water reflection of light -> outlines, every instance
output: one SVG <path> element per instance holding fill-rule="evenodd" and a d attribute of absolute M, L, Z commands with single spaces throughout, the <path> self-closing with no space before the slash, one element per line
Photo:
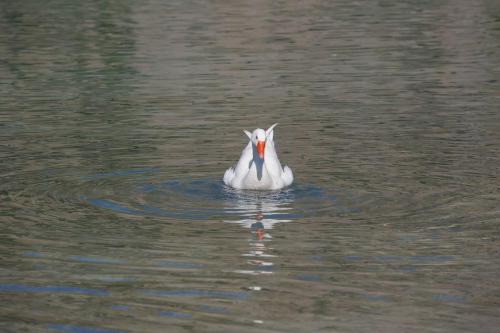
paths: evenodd
<path fill-rule="evenodd" d="M 236 210 L 241 212 L 240 218 L 236 220 L 225 220 L 225 222 L 238 224 L 245 228 L 251 229 L 252 232 L 257 233 L 260 229 L 269 230 L 273 228 L 274 224 L 290 222 L 293 221 L 287 217 L 290 215 L 282 214 L 293 209 L 290 207 L 291 199 L 281 201 L 279 198 L 271 198 L 256 196 L 252 198 L 245 198 L 245 200 L 237 200 L 230 203 L 232 204 L 230 208 L 232 211 Z"/>
<path fill-rule="evenodd" d="M 237 273 L 256 275 L 263 274 L 273 274 L 274 264 L 270 259 L 277 256 L 272 254 L 273 248 L 269 246 L 272 239 L 270 232 L 275 224 L 291 222 L 289 211 L 292 209 L 290 204 L 292 200 L 289 196 L 286 198 L 274 194 L 270 195 L 253 193 L 255 195 L 246 195 L 236 200 L 232 201 L 228 205 L 228 209 L 241 212 L 240 218 L 235 220 L 226 220 L 223 222 L 237 224 L 246 229 L 249 229 L 251 236 L 249 240 L 249 250 L 241 255 L 248 258 L 246 262 L 250 269 L 236 270 Z"/>

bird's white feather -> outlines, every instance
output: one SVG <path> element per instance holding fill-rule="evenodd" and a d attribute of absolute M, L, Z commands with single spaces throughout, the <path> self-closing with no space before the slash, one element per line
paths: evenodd
<path fill-rule="evenodd" d="M 278 124 L 273 124 L 265 133 L 266 140 L 263 160 L 259 157 L 256 150 L 255 142 L 251 139 L 257 137 L 257 133 L 264 133 L 262 129 L 257 129 L 252 133 L 244 131 L 246 135 L 250 138 L 250 141 L 243 150 L 239 160 L 234 167 L 228 169 L 224 175 L 223 180 L 226 185 L 239 189 L 272 190 L 279 189 L 292 184 L 294 178 L 291 170 L 288 166 L 282 167 L 277 155 L 273 139 L 273 129 Z"/>

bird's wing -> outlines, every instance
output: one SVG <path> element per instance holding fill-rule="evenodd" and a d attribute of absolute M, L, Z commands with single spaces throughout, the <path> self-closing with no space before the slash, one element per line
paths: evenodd
<path fill-rule="evenodd" d="M 287 186 L 293 183 L 294 178 L 292 170 L 287 166 L 286 165 L 283 169 L 283 173 L 281 175 L 282 181 L 283 179 L 284 186 Z"/>
<path fill-rule="evenodd" d="M 264 159 L 266 167 L 267 170 L 273 179 L 277 179 L 277 178 L 281 177 L 282 169 L 281 165 L 276 152 L 274 143 L 273 139 L 269 140 L 269 136 L 267 143 L 266 141 L 265 151 L 265 155 Z"/>
<path fill-rule="evenodd" d="M 251 140 L 243 150 L 240 157 L 239 161 L 237 163 L 234 168 L 234 171 L 237 176 L 242 175 L 247 173 L 252 161 L 253 157 L 252 147 L 252 143 Z"/>

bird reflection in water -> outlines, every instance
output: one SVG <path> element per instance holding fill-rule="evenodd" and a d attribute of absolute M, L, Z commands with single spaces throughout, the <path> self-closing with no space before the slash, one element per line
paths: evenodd
<path fill-rule="evenodd" d="M 266 236 L 265 232 L 265 228 L 262 222 L 261 221 L 264 217 L 262 213 L 258 212 L 255 217 L 256 220 L 257 221 L 253 223 L 250 228 L 252 233 L 255 234 L 255 238 L 260 241 L 262 241 L 265 237 Z M 268 233 L 268 238 L 272 238 Z"/>
<path fill-rule="evenodd" d="M 265 242 L 271 240 L 272 236 L 266 232 L 263 221 L 265 216 L 259 211 L 255 216 L 255 222 L 251 223 L 250 229 L 252 237 L 249 243 L 250 247 L 250 252 L 247 254 L 243 254 L 246 256 L 251 256 L 256 259 L 246 261 L 248 264 L 254 267 L 254 269 L 249 271 L 253 274 L 272 274 L 272 270 L 274 265 L 271 261 L 260 260 L 260 258 L 265 257 L 269 258 L 275 256 L 266 253 L 267 250 Z M 272 251 L 272 247 L 268 249 Z"/>
<path fill-rule="evenodd" d="M 276 257 L 272 253 L 274 249 L 270 245 L 272 238 L 270 232 L 277 223 L 282 223 L 291 222 L 286 211 L 291 209 L 290 204 L 292 200 L 271 200 L 268 198 L 255 197 L 254 200 L 242 200 L 237 202 L 237 210 L 241 212 L 241 217 L 239 220 L 227 221 L 224 222 L 238 224 L 244 228 L 249 229 L 251 236 L 249 239 L 249 251 L 242 256 L 249 258 L 246 263 L 253 268 L 244 270 L 237 270 L 238 273 L 257 275 L 260 274 L 272 274 L 274 265 L 271 258 Z M 234 204 L 232 209 L 235 209 Z"/>

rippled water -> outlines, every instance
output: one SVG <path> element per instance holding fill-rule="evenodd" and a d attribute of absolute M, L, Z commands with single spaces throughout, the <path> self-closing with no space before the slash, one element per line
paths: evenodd
<path fill-rule="evenodd" d="M 500 163 L 500 7 L 497 1 L 267 1 L 247 2 L 145 1 L 26 1 L 0 2 L 0 329 L 4 332 L 66 332 L 75 333 L 152 332 L 496 332 L 500 323 L 499 167 Z M 236 161 L 247 139 L 241 130 L 267 126 L 278 121 L 275 136 L 281 161 L 291 166 L 297 179 L 292 187 L 276 192 L 235 191 L 220 182 L 224 171 Z"/>

